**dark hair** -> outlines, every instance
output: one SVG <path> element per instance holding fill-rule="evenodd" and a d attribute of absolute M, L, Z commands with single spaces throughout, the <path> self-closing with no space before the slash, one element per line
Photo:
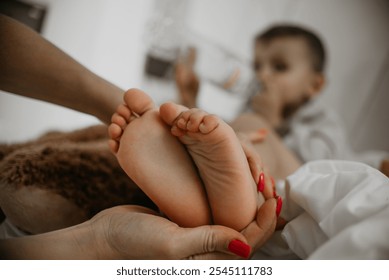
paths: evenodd
<path fill-rule="evenodd" d="M 301 38 L 306 41 L 308 46 L 311 51 L 313 65 L 313 69 L 318 72 L 324 72 L 326 56 L 324 47 L 322 42 L 318 36 L 313 33 L 313 32 L 301 27 L 292 25 L 276 25 L 262 32 L 255 37 L 256 42 L 260 41 L 267 42 L 274 39 L 284 37 L 288 37 Z"/>

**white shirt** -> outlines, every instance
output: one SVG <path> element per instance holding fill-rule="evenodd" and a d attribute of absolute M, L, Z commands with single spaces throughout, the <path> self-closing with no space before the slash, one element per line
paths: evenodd
<path fill-rule="evenodd" d="M 338 159 L 358 161 L 365 163 L 375 168 L 379 168 L 381 163 L 384 158 L 389 158 L 389 153 L 382 151 L 369 151 L 362 153 L 357 153 L 352 149 L 344 129 L 344 125 L 336 113 L 326 106 L 318 99 L 313 99 L 298 110 L 289 122 L 288 127 L 289 133 L 283 137 L 285 145 L 295 152 L 298 157 L 304 162 L 322 159 Z"/>

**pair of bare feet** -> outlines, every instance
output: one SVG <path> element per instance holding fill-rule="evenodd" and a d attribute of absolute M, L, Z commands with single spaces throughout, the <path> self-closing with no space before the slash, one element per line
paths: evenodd
<path fill-rule="evenodd" d="M 139 90 L 133 89 L 126 92 L 124 96 L 124 104 L 120 105 L 112 118 L 112 122 L 109 128 L 110 139 L 109 144 L 123 169 L 132 180 L 154 201 L 164 214 L 180 226 L 191 227 L 209 224 L 218 224 L 241 230 L 254 220 L 258 206 L 264 199 L 258 199 L 255 182 L 251 174 L 247 159 L 239 140 L 231 127 L 219 118 L 198 109 L 189 109 L 183 106 L 172 103 L 165 103 L 158 110 L 153 103 L 149 96 Z"/>

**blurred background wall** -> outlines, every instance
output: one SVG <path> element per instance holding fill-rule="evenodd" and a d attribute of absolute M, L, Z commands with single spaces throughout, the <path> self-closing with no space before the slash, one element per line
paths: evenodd
<path fill-rule="evenodd" d="M 353 147 L 357 150 L 376 149 L 389 150 L 389 0 L 330 0 L 326 1 L 310 0 L 126 0 L 30 0 L 26 2 L 42 5 L 47 10 L 41 31 L 42 35 L 96 73 L 123 88 L 138 87 L 147 90 L 158 103 L 177 98 L 172 75 L 167 69 L 161 78 L 147 74 L 145 70 L 150 54 L 170 59 L 190 45 L 199 49 L 198 73 L 204 79 L 217 80 L 238 65 L 249 72 L 252 54 L 253 37 L 271 24 L 279 22 L 289 22 L 301 24 L 316 31 L 324 41 L 329 57 L 327 71 L 328 83 L 323 93 L 323 100 L 338 112 L 343 119 Z M 53 105 L 4 93 L 0 93 L 0 142 L 15 142 L 33 138 L 48 130 L 70 130 L 98 123 L 96 118 Z M 216 110 L 229 110 L 221 101 L 204 106 L 216 106 Z M 232 101 L 240 99 L 232 96 Z"/>

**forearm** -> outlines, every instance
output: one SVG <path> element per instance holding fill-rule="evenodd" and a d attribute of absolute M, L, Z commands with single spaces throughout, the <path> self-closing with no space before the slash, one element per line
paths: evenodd
<path fill-rule="evenodd" d="M 30 97 L 68 107 L 75 110 L 94 115 L 104 122 L 109 123 L 111 115 L 122 101 L 123 90 L 94 74 L 35 32 L 21 24 L 7 17 L 0 16 L 0 89 L 23 96 Z"/>
<path fill-rule="evenodd" d="M 28 236 L 10 239 L 0 240 L 0 259 L 97 259 L 96 242 L 94 238 L 91 237 L 87 222 L 80 225 L 65 229 L 42 234 Z"/>

